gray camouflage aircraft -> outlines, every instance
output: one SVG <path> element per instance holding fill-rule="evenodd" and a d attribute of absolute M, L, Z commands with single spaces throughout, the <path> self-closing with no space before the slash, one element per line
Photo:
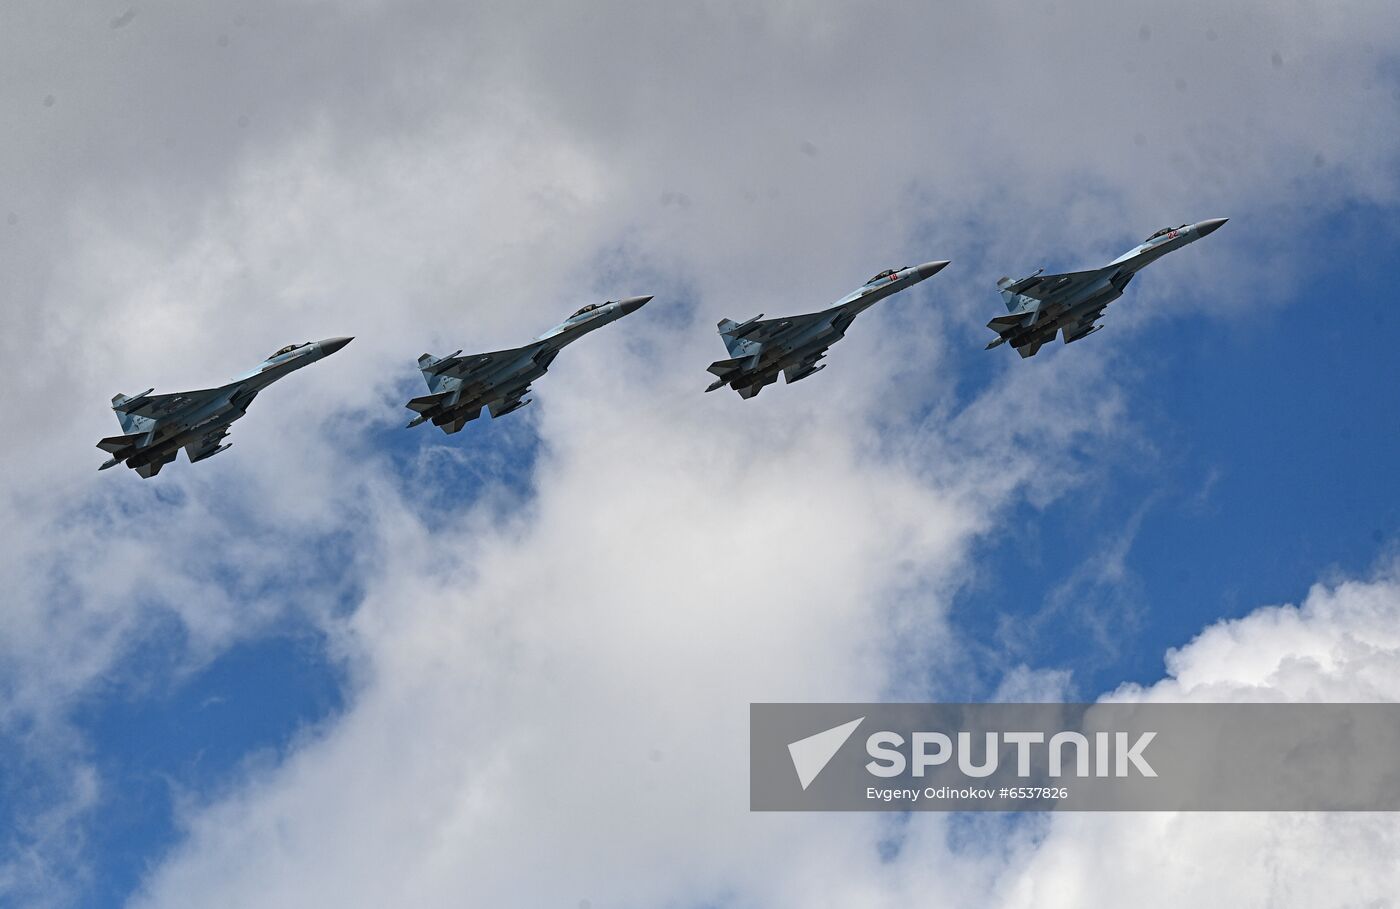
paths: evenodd
<path fill-rule="evenodd" d="M 635 311 L 651 300 L 652 296 L 640 296 L 584 307 L 524 347 L 465 356 L 459 351 L 440 359 L 425 353 L 417 361 L 431 394 L 411 399 L 406 406 L 420 414 L 407 424 L 410 429 L 429 420 L 448 434 L 457 433 L 469 422 L 478 418 L 483 407 L 489 408 L 492 418 L 500 417 L 531 402 L 523 398 L 533 381 L 543 376 L 561 349 L 586 334 Z"/>
<path fill-rule="evenodd" d="M 1141 244 L 1102 268 L 1086 271 L 1047 275 L 1039 272 L 1016 281 L 1004 276 L 997 282 L 1009 313 L 993 318 L 987 325 L 1000 336 L 986 346 L 988 350 L 1009 341 L 1023 359 L 1031 357 L 1060 331 L 1066 344 L 1082 339 L 1103 327 L 1095 324 L 1107 305 L 1122 296 L 1124 289 L 1139 270 L 1161 257 L 1215 231 L 1229 219 L 1219 218 L 1157 231 Z"/>
<path fill-rule="evenodd" d="M 282 377 L 344 348 L 353 338 L 339 337 L 287 346 L 277 351 L 254 369 L 221 387 L 154 396 L 151 389 L 134 396 L 119 394 L 112 399 L 112 407 L 125 434 L 102 439 L 96 446 L 113 456 L 99 467 L 101 471 L 122 462 L 146 479 L 154 476 L 184 448 L 192 464 L 232 447 L 222 442 L 232 423 L 242 417 L 258 393 Z"/>
<path fill-rule="evenodd" d="M 933 261 L 916 266 L 883 271 L 828 309 L 779 319 L 762 320 L 762 313 L 742 323 L 725 318 L 717 324 L 731 358 L 711 363 L 707 370 L 718 377 L 705 391 L 713 391 L 728 384 L 745 400 L 756 396 L 762 388 L 777 381 L 778 373 L 782 372 L 788 385 L 826 368 L 817 364 L 831 345 L 842 339 L 856 316 L 880 300 L 929 278 L 948 265 L 949 261 Z"/>

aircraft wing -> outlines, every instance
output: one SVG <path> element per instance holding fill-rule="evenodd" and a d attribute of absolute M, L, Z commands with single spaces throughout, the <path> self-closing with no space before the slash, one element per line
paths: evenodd
<path fill-rule="evenodd" d="M 130 402 L 114 405 L 114 409 L 121 412 L 156 419 L 160 419 L 207 403 L 223 393 L 221 389 L 202 389 L 170 394 L 141 396 Z"/>
<path fill-rule="evenodd" d="M 230 430 L 230 424 L 223 424 L 207 431 L 199 440 L 188 443 L 183 446 L 189 461 L 193 463 L 211 456 L 227 448 L 222 442 Z"/>
<path fill-rule="evenodd" d="M 423 371 L 447 375 L 460 379 L 466 379 L 476 373 L 532 355 L 531 349 L 526 347 L 464 355 L 456 354 L 427 364 L 422 367 Z"/>
<path fill-rule="evenodd" d="M 831 319 L 833 315 L 829 312 L 815 312 L 787 317 L 756 321 L 746 325 L 742 335 L 743 339 L 761 344 L 768 342 L 790 331 L 800 331 L 819 322 Z"/>
<path fill-rule="evenodd" d="M 1093 270 L 1058 274 L 1039 275 L 1010 287 L 1009 289 L 1024 296 L 1044 302 L 1049 302 L 1057 297 L 1073 293 L 1082 287 L 1098 280 L 1101 274 L 1100 270 Z"/>

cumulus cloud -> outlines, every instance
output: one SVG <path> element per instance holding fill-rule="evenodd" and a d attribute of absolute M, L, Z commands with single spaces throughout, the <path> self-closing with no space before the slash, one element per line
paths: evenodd
<path fill-rule="evenodd" d="M 466 5 L 424 2 L 89 9 L 46 2 L 2 13 L 0 108 L 16 129 L 0 153 L 7 422 L 0 570 L 11 598 L 0 656 L 0 730 L 19 755 L 15 806 L 42 834 L 16 834 L 30 857 L 0 872 L 10 894 L 61 901 L 83 858 L 51 844 L 79 837 L 101 798 L 100 779 L 78 786 L 86 747 L 71 710 L 115 684 L 168 684 L 291 613 L 320 626 L 353 683 L 347 714 L 277 768 L 255 772 L 228 798 L 188 809 L 189 842 L 149 882 L 153 905 L 197 891 L 228 902 L 401 902 L 793 902 L 990 890 L 1004 861 L 943 852 L 944 821 L 921 821 L 899 835 L 904 863 L 882 862 L 883 822 L 748 816 L 740 743 L 748 700 L 916 696 L 963 657 L 942 621 L 947 603 L 976 576 L 975 547 L 1017 501 L 1052 502 L 1094 460 L 1084 445 L 1133 434 L 1109 345 L 991 372 L 985 389 L 958 387 L 963 348 L 980 346 L 996 276 L 1108 257 L 1162 223 L 1231 214 L 1231 229 L 1152 271 L 1118 321 L 1122 339 L 1168 295 L 1185 307 L 1245 300 L 1245 281 L 1289 273 L 1304 228 L 1345 204 L 1393 205 L 1397 102 L 1387 6 L 1277 8 L 1274 4 L 1036 7 L 988 4 L 956 11 L 852 5 Z M 154 484 L 95 472 L 112 392 L 207 386 L 287 342 L 354 334 L 355 345 L 271 389 L 233 431 L 234 451 L 194 468 L 175 463 Z M 561 355 L 533 410 L 451 440 L 396 441 L 418 352 L 516 345 L 582 302 L 655 292 L 651 306 Z M 882 266 L 951 257 L 955 267 L 865 317 L 822 377 L 745 402 L 698 393 L 717 348 L 714 320 L 818 307 Z M 171 675 L 134 663 L 132 653 L 169 628 Z M 1065 680 L 1026 669 L 1005 691 L 1057 690 Z"/>
<path fill-rule="evenodd" d="M 367 905 L 398 898 L 445 906 L 464 899 L 540 904 L 634 905 L 721 899 L 736 905 L 905 904 L 910 900 L 958 900 L 975 905 L 1171 905 L 1188 898 L 1206 905 L 1384 905 L 1398 883 L 1392 860 L 1400 832 L 1388 814 L 1064 814 L 999 826 L 980 818 L 960 832 L 944 817 L 753 815 L 746 811 L 743 706 L 749 698 L 864 698 L 883 669 L 850 659 L 869 642 L 868 622 L 839 581 L 853 566 L 835 550 L 821 552 L 829 571 L 810 580 L 848 613 L 825 607 L 824 594 L 799 587 L 755 615 L 723 590 L 752 582 L 753 568 L 672 593 L 675 577 L 693 578 L 665 540 L 636 545 L 641 577 L 611 578 L 589 564 L 594 547 L 584 544 L 578 562 L 529 571 L 519 564 L 488 573 L 496 583 L 472 587 L 458 608 L 421 607 L 437 620 L 428 623 L 395 594 L 361 612 L 381 656 L 373 683 L 346 722 L 277 771 L 190 818 L 191 840 L 152 880 L 143 905 L 177 905 L 189 891 L 210 894 L 211 905 L 294 905 L 315 898 Z M 1242 619 L 1218 623 L 1167 657 L 1168 677 L 1151 686 L 1121 688 L 1108 699 L 1138 701 L 1393 700 L 1400 696 L 1400 585 L 1392 566 L 1371 579 L 1316 587 L 1300 606 L 1264 607 Z M 546 598 L 543 614 L 511 621 L 521 586 L 550 592 L 562 574 L 569 590 Z M 514 558 L 526 558 L 558 519 L 573 524 L 572 509 L 551 510 Z M 1006 694 L 1055 689 L 1063 680 L 1020 672 Z M 658 599 L 683 616 L 705 613 L 693 623 L 634 608 Z M 794 548 L 774 546 L 778 568 Z"/>
<path fill-rule="evenodd" d="M 1004 906 L 1182 905 L 1257 906 L 1389 906 L 1400 891 L 1400 870 L 1392 859 L 1400 848 L 1400 826 L 1390 814 L 1302 813 L 1118 813 L 1106 815 L 1055 816 L 1041 841 L 1027 847 L 1027 860 L 1004 878 Z M 1222 621 L 1203 630 L 1192 642 L 1167 654 L 1168 677 L 1150 686 L 1124 686 L 1105 699 L 1128 702 L 1221 702 L 1258 701 L 1393 702 L 1400 698 L 1400 567 L 1392 562 L 1371 578 L 1315 586 L 1301 604 L 1259 608 L 1240 620 Z"/>

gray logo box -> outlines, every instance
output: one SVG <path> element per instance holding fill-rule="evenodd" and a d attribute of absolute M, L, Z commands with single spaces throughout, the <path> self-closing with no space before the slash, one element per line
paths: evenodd
<path fill-rule="evenodd" d="M 750 809 L 757 811 L 867 811 L 1188 810 L 1391 811 L 1400 809 L 1400 704 L 806 704 L 756 703 L 750 705 Z"/>

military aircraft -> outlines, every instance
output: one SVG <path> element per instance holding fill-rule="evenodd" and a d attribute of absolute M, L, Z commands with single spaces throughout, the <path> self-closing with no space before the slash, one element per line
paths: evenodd
<path fill-rule="evenodd" d="M 825 364 L 816 365 L 831 345 L 842 339 L 856 316 L 880 300 L 931 277 L 948 265 L 949 261 L 933 261 L 916 266 L 882 271 L 826 310 L 764 321 L 761 314 L 741 323 L 725 318 L 717 324 L 731 358 L 711 363 L 707 370 L 718 377 L 705 391 L 711 391 L 729 385 L 745 400 L 756 396 L 762 388 L 777 381 L 778 373 L 783 372 L 787 384 L 792 384 L 825 368 Z"/>
<path fill-rule="evenodd" d="M 102 439 L 96 446 L 113 456 L 98 468 L 102 471 L 123 461 L 145 479 L 154 476 L 184 448 L 191 463 L 203 460 L 231 447 L 222 442 L 232 423 L 242 417 L 258 393 L 274 382 L 292 372 L 344 348 L 353 338 L 338 337 L 316 342 L 289 345 L 275 352 L 257 367 L 221 387 L 153 396 L 154 388 L 133 396 L 117 394 L 111 402 L 125 435 Z"/>
<path fill-rule="evenodd" d="M 1157 231 L 1142 243 L 1102 268 L 1085 271 L 1046 275 L 1042 271 L 1016 281 L 1004 276 L 997 282 L 1009 313 L 994 318 L 987 324 L 999 337 L 987 345 L 988 350 L 1009 341 L 1023 359 L 1032 356 L 1060 330 L 1067 345 L 1101 329 L 1096 323 L 1107 305 L 1120 297 L 1128 284 L 1139 270 L 1161 257 L 1215 231 L 1229 219 L 1219 218 Z"/>
<path fill-rule="evenodd" d="M 531 402 L 523 398 L 533 381 L 543 376 L 561 349 L 585 334 L 636 311 L 651 300 L 652 296 L 640 296 L 585 306 L 529 344 L 519 348 L 462 356 L 460 350 L 440 359 L 425 353 L 417 361 L 431 394 L 411 399 L 406 406 L 419 414 L 407 424 L 410 429 L 429 420 L 448 434 L 459 432 L 468 422 L 479 418 L 482 407 L 488 407 L 493 418 L 503 416 Z"/>

